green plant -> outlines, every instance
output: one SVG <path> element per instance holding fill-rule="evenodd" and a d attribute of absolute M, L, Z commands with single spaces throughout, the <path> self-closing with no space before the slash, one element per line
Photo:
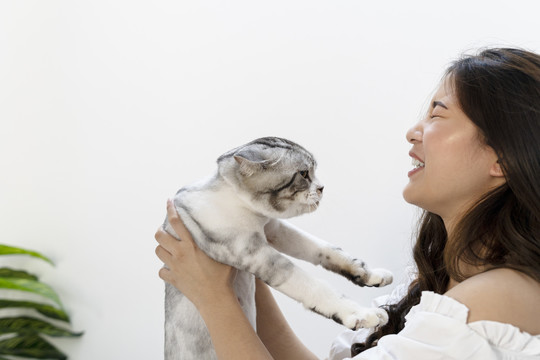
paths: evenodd
<path fill-rule="evenodd" d="M 29 309 L 38 316 L 28 316 L 24 315 L 4 317 L 0 317 L 0 360 L 7 360 L 4 356 L 10 356 L 40 359 L 67 359 L 67 356 L 45 339 L 43 335 L 53 337 L 80 337 L 82 333 L 73 332 L 65 327 L 70 327 L 70 320 L 58 295 L 51 287 L 39 281 L 38 277 L 25 271 L 2 267 L 0 271 L 0 289 L 33 293 L 44 299 L 48 299 L 50 301 L 40 302 L 21 300 L 13 300 L 0 298 L 0 309 L 8 308 L 17 309 Z M 0 244 L 0 255 L 20 255 L 29 256 L 40 259 L 54 265 L 51 260 L 37 252 Z"/>

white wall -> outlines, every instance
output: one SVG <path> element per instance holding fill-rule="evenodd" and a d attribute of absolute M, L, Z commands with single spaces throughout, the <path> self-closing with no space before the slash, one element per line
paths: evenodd
<path fill-rule="evenodd" d="M 426 1 L 322 1 L 318 0 L 236 1 L 29 1 L 17 0 L 0 2 L 0 242 L 36 249 L 50 256 L 58 266 L 29 265 L 57 289 L 73 318 L 74 329 L 86 331 L 81 340 L 61 339 L 54 341 L 75 360 L 162 359 L 163 285 L 156 274 L 161 266 L 154 254 L 154 233 L 165 216 L 165 202 L 178 188 L 213 171 L 215 160 L 222 152 L 260 136 L 275 135 L 294 139 L 315 153 L 319 162 L 319 178 L 325 182 L 325 198 L 318 212 L 297 219 L 293 222 L 365 259 L 372 266 L 390 268 L 400 282 L 408 265 L 415 211 L 400 198 L 410 165 L 404 133 L 419 117 L 445 66 L 463 51 L 489 45 L 517 45 L 540 52 L 539 1 Z M 278 294 L 284 312 L 305 343 L 323 358 L 340 326 L 302 309 L 300 305 Z M 334 275 L 306 266 L 314 275 L 326 278 L 344 293 L 365 304 L 389 289 L 360 289 Z"/>

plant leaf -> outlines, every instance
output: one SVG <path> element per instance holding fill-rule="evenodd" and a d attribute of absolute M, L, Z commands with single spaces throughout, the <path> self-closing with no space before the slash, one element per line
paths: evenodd
<path fill-rule="evenodd" d="M 43 315 L 53 319 L 60 320 L 67 322 L 71 322 L 66 312 L 62 310 L 49 305 L 28 301 L 6 300 L 0 300 L 0 308 L 32 308 L 34 309 Z"/>
<path fill-rule="evenodd" d="M 44 260 L 54 266 L 54 263 L 48 258 L 41 254 L 37 252 L 20 248 L 16 247 L 0 244 L 0 255 L 27 255 Z"/>
<path fill-rule="evenodd" d="M 38 281 L 38 277 L 25 271 L 21 270 L 16 270 L 3 267 L 5 268 L 0 268 L 0 277 L 5 278 L 13 278 L 26 279 L 31 280 Z"/>
<path fill-rule="evenodd" d="M 52 300 L 63 310 L 63 306 L 58 295 L 56 293 L 51 287 L 45 284 L 38 281 L 26 279 L 14 278 L 6 278 L 0 277 L 0 288 L 24 291 L 34 293 L 42 296 Z"/>
<path fill-rule="evenodd" d="M 24 335 L 14 337 L 0 341 L 0 355 L 9 355 L 39 359 L 45 359 L 66 360 L 68 357 L 51 344 L 42 338 L 36 335 Z"/>
<path fill-rule="evenodd" d="M 82 335 L 82 333 L 77 333 L 67 329 L 59 327 L 42 320 L 24 316 L 19 317 L 12 317 L 0 318 L 0 335 L 5 334 L 16 333 L 20 335 L 32 335 L 43 334 L 54 337 L 77 337 Z"/>

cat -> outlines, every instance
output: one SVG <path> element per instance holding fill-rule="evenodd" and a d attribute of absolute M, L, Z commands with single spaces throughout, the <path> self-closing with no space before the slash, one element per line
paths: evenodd
<path fill-rule="evenodd" d="M 352 329 L 382 325 L 387 322 L 387 313 L 382 309 L 364 308 L 336 292 L 326 283 L 311 276 L 297 266 L 281 253 L 313 263 L 344 276 L 360 286 L 383 286 L 392 282 L 392 275 L 388 271 L 381 269 L 368 270 L 363 262 L 350 256 L 339 248 L 331 245 L 281 220 L 316 210 L 322 197 L 323 186 L 315 176 L 316 162 L 312 154 L 299 145 L 289 140 L 275 137 L 267 137 L 258 139 L 225 153 L 217 159 L 218 169 L 215 174 L 200 182 L 180 189 L 173 200 L 175 207 L 199 248 L 216 260 L 239 269 L 233 286 L 244 311 L 254 329 L 256 323 L 254 293 L 256 276 L 275 289 L 300 302 L 307 308 Z M 165 360 L 217 359 L 205 324 L 192 303 L 170 284 L 166 284 L 165 305 Z M 179 239 L 166 219 L 163 228 Z"/>

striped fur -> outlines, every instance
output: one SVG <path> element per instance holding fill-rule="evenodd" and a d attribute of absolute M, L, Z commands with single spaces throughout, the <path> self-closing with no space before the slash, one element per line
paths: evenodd
<path fill-rule="evenodd" d="M 200 248 L 217 261 L 231 265 L 240 270 L 235 280 L 234 287 L 244 311 L 255 328 L 254 275 L 271 286 L 303 304 L 306 308 L 353 329 L 380 325 L 387 321 L 386 313 L 380 309 L 366 309 L 336 293 L 325 283 L 308 275 L 287 258 L 285 254 L 319 265 L 346 277 L 360 286 L 377 286 L 389 284 L 393 277 L 385 270 L 368 270 L 362 261 L 353 258 L 341 250 L 294 227 L 282 219 L 312 212 L 317 208 L 322 197 L 323 187 L 314 174 L 317 164 L 311 153 L 292 141 L 275 137 L 267 137 L 256 140 L 227 152 L 218 158 L 218 170 L 216 174 L 196 184 L 180 189 L 174 199 L 175 206 Z M 216 359 L 206 327 L 194 307 L 180 292 L 166 283 L 165 312 L 165 360 Z M 163 227 L 170 233 L 176 236 L 166 220 Z"/>

